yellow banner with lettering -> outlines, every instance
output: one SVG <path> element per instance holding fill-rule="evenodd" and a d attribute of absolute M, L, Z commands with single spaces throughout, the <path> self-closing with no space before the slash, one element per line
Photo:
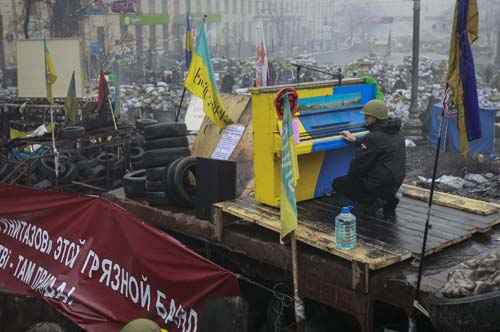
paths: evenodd
<path fill-rule="evenodd" d="M 199 31 L 196 41 L 196 48 L 193 53 L 191 62 L 184 86 L 188 90 L 194 95 L 203 99 L 203 109 L 205 113 L 216 125 L 222 129 L 227 125 L 232 123 L 224 108 L 223 103 L 217 89 L 213 76 L 213 71 L 210 59 L 204 24 L 200 24 Z"/>

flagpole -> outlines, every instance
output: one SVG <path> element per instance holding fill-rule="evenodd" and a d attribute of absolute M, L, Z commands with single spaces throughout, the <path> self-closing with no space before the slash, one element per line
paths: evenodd
<path fill-rule="evenodd" d="M 294 297 L 294 302 L 296 330 L 298 332 L 303 332 L 305 329 L 305 310 L 303 301 L 299 294 L 299 270 L 298 251 L 296 235 L 294 230 L 290 235 L 291 244 L 292 260 L 293 287 Z"/>
<path fill-rule="evenodd" d="M 180 102 L 175 116 L 175 122 L 178 122 L 182 106 L 185 97 L 186 89 L 184 86 Z"/>
<path fill-rule="evenodd" d="M 55 126 L 53 112 L 52 104 L 53 100 L 52 92 L 50 92 L 50 97 L 49 94 L 48 71 L 47 56 L 48 49 L 46 44 L 46 40 L 44 37 L 44 52 L 43 50 L 44 58 L 44 68 L 45 76 L 46 90 L 47 98 L 49 106 L 49 111 L 51 124 L 51 128 L 52 148 L 54 156 L 54 161 L 55 181 L 56 181 L 55 185 L 56 189 L 58 187 L 59 167 L 59 163 L 58 152 L 56 147 L 55 134 Z"/>
<path fill-rule="evenodd" d="M 297 155 L 289 156 L 293 151 L 294 140 L 292 112 L 290 108 L 290 98 L 295 101 L 297 97 L 296 89 L 291 88 L 285 89 L 279 91 L 275 100 L 277 111 L 282 107 L 283 123 L 281 134 L 282 144 L 282 180 L 282 187 L 280 207 L 281 230 L 280 241 L 285 237 L 290 237 L 292 268 L 293 290 L 295 320 L 297 332 L 303 332 L 305 329 L 305 310 L 303 301 L 299 293 L 299 261 L 298 246 L 296 236 L 296 229 L 298 225 L 297 211 L 296 206 L 295 189 L 284 196 L 292 195 L 292 199 L 283 197 L 287 187 L 291 184 L 295 188 L 298 177 L 298 166 L 295 159 Z M 289 144 L 293 144 L 291 148 L 287 143 L 290 138 L 291 133 L 293 140 Z M 292 183 L 285 184 L 284 181 L 290 181 L 289 175 L 293 178 Z M 288 225 L 284 228 L 284 221 L 288 221 Z M 288 209 L 287 207 L 286 200 L 291 205 Z M 280 106 L 279 99 L 281 99 L 282 103 Z M 287 170 L 287 165 L 292 168 Z M 285 174 L 291 171 L 291 174 Z M 287 214 L 286 210 L 289 210 Z"/>
<path fill-rule="evenodd" d="M 185 98 L 186 88 L 187 87 L 183 86 L 183 90 L 178 108 L 176 112 L 175 118 L 175 122 L 178 122 L 184 99 Z M 186 33 L 185 41 L 186 43 L 185 47 L 187 48 L 188 39 L 187 34 L 188 30 L 190 33 L 190 8 L 188 8 L 187 20 Z M 205 15 L 203 19 L 204 23 L 205 21 L 207 16 Z M 189 63 L 186 63 L 186 66 L 189 67 Z M 188 6 L 190 4 L 189 0 L 188 2 Z"/>

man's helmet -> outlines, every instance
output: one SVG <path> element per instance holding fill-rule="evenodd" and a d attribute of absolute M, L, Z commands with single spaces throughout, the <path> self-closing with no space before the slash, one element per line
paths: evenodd
<path fill-rule="evenodd" d="M 365 116 L 368 115 L 373 117 L 379 120 L 384 120 L 388 118 L 388 112 L 386 107 L 383 101 L 379 100 L 370 100 L 363 108 L 363 109 Z"/>

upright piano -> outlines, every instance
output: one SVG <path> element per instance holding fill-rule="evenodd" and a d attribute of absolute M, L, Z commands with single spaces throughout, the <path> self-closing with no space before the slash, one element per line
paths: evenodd
<path fill-rule="evenodd" d="M 299 129 L 298 142 L 296 146 L 300 177 L 296 189 L 297 202 L 321 197 L 331 192 L 333 179 L 346 174 L 354 152 L 354 146 L 342 138 L 340 131 L 349 130 L 357 136 L 367 135 L 362 107 L 376 96 L 376 86 L 357 79 L 344 79 L 340 85 L 337 80 L 318 82 L 304 83 L 293 86 L 298 91 L 298 111 L 294 115 Z M 256 201 L 272 206 L 279 206 L 280 195 L 281 145 L 280 133 L 281 123 L 274 106 L 274 100 L 279 90 L 290 85 L 258 88 L 250 89 L 252 100 L 255 191 Z"/>

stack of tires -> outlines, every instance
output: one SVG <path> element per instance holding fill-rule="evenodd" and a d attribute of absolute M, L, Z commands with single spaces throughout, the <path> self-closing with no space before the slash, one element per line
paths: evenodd
<path fill-rule="evenodd" d="M 152 119 L 142 118 L 136 120 L 136 134 L 133 138 L 128 148 L 127 155 L 128 156 L 127 163 L 128 169 L 134 171 L 144 169 L 143 159 L 144 153 L 144 129 L 148 126 L 153 125 L 158 123 L 158 121 Z"/>
<path fill-rule="evenodd" d="M 124 156 L 117 153 L 104 151 L 90 152 L 74 150 L 61 150 L 58 162 L 58 173 L 56 177 L 55 161 L 53 156 L 46 156 L 32 161 L 31 168 L 31 182 L 35 189 L 48 189 L 56 184 L 61 185 L 71 184 L 71 181 L 102 177 L 104 180 L 94 184 L 100 185 L 101 184 L 115 188 L 119 186 L 120 182 L 125 170 Z"/>
<path fill-rule="evenodd" d="M 132 170 L 123 177 L 122 182 L 126 196 L 130 198 L 146 198 L 146 171 L 144 168 L 144 164 L 143 160 L 145 151 L 144 150 L 144 145 L 145 141 L 144 136 L 144 129 L 148 126 L 153 125 L 158 123 L 158 121 L 152 119 L 142 118 L 135 121 L 137 133 L 130 145 L 128 151 L 128 169 Z"/>
<path fill-rule="evenodd" d="M 167 178 L 165 175 L 173 162 L 180 158 L 185 157 L 190 155 L 188 141 L 186 136 L 187 132 L 185 123 L 165 122 L 146 125 L 142 128 L 144 139 L 144 152 L 142 160 L 144 172 L 138 171 L 127 174 L 124 178 L 124 183 L 125 191 L 128 197 L 137 197 L 142 194 L 142 197 L 152 205 L 161 205 L 167 201 Z M 144 186 L 139 184 L 140 181 L 144 181 Z"/>

